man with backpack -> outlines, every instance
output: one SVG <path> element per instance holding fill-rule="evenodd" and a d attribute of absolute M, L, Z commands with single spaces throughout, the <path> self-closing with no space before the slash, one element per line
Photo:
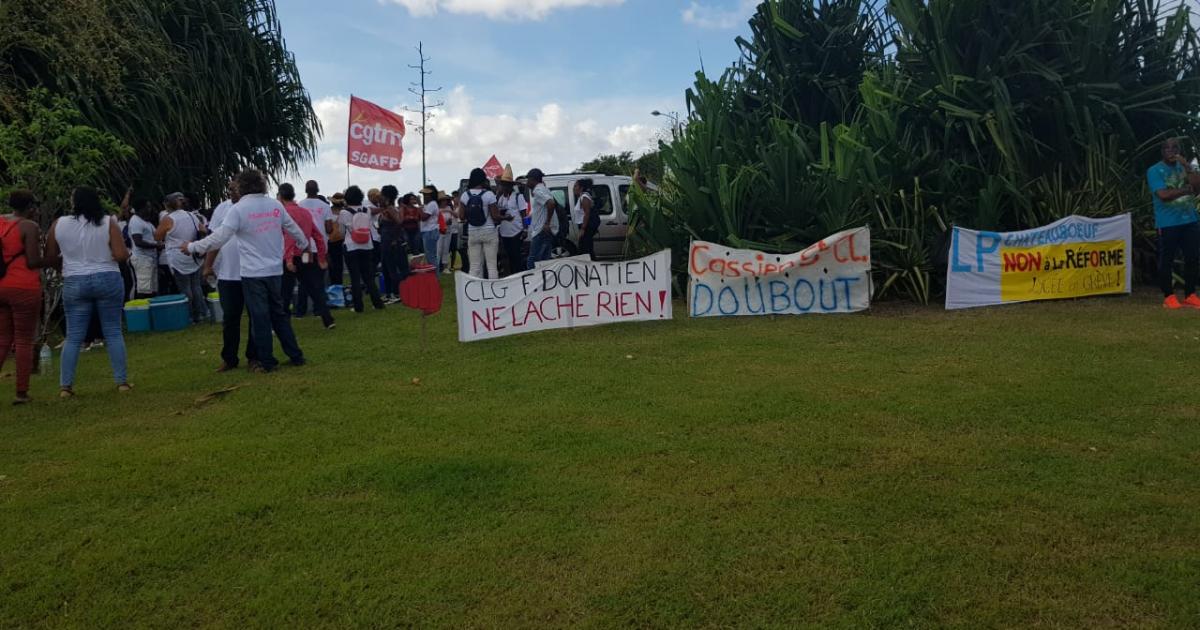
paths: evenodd
<path fill-rule="evenodd" d="M 487 175 L 480 167 L 472 170 L 468 179 L 468 189 L 460 196 L 461 218 L 469 229 L 468 256 L 470 267 L 469 275 L 482 278 L 486 264 L 487 279 L 499 279 L 497 257 L 499 242 L 496 226 L 504 219 L 498 208 L 496 195 L 488 188 Z"/>

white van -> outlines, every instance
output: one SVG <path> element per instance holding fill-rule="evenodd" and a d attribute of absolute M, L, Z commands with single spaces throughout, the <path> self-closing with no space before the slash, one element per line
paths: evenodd
<path fill-rule="evenodd" d="M 601 223 L 594 241 L 594 254 L 597 259 L 618 259 L 623 257 L 629 227 L 628 204 L 628 193 L 634 182 L 630 176 L 614 176 L 597 173 L 572 173 L 568 174 L 549 174 L 544 177 L 544 182 L 560 206 L 567 211 L 559 215 L 568 217 L 575 202 L 574 183 L 581 179 L 591 179 L 593 183 L 592 196 L 595 210 L 599 211 Z M 553 259 L 576 255 L 579 235 L 577 228 L 571 226 L 569 232 L 557 241 L 552 254 Z"/>

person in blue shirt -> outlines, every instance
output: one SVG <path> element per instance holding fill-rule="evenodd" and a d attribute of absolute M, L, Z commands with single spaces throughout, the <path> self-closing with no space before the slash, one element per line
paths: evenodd
<path fill-rule="evenodd" d="M 1147 181 L 1151 192 L 1158 235 L 1159 279 L 1164 296 L 1164 308 L 1178 309 L 1184 306 L 1200 309 L 1200 298 L 1195 294 L 1200 273 L 1200 215 L 1197 211 L 1197 200 L 1188 177 L 1196 175 L 1182 154 L 1178 139 L 1165 140 L 1161 147 L 1162 160 L 1147 170 Z M 1182 250 L 1184 262 L 1185 299 L 1181 302 L 1175 293 L 1173 273 L 1175 257 Z"/>

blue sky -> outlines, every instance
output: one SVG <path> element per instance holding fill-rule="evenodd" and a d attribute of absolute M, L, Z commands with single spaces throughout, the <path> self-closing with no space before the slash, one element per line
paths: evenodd
<path fill-rule="evenodd" d="M 685 93 L 702 61 L 710 74 L 717 74 L 738 57 L 734 37 L 748 33 L 746 22 L 756 3 L 742 0 L 277 0 L 279 20 L 326 131 L 318 161 L 301 168 L 300 178 L 316 177 L 328 191 L 345 186 L 345 129 L 350 93 L 400 111 L 416 102 L 407 90 L 418 74 L 407 66 L 417 63 L 416 43 L 423 40 L 431 71 L 430 85 L 445 87 L 436 98 L 445 101 L 431 124 L 428 160 L 431 181 L 451 186 L 494 153 L 520 171 L 537 166 L 549 171 L 568 170 L 597 154 L 650 148 L 669 123 L 649 115 L 652 110 L 683 112 Z M 420 138 L 412 129 L 406 138 L 405 169 L 397 173 L 352 169 L 351 182 L 366 186 L 394 183 L 404 190 L 420 187 Z"/>

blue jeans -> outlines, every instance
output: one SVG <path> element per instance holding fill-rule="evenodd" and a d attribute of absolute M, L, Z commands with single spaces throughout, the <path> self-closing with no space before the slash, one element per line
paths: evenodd
<path fill-rule="evenodd" d="M 426 262 L 433 266 L 435 271 L 439 270 L 438 249 L 438 244 L 440 237 L 440 233 L 438 229 L 426 231 L 421 232 L 421 236 L 425 255 Z"/>
<path fill-rule="evenodd" d="M 530 248 L 530 254 L 527 266 L 527 270 L 533 270 L 537 262 L 549 259 L 555 242 L 555 234 L 540 232 L 532 237 Z"/>
<path fill-rule="evenodd" d="M 298 344 L 282 296 L 282 276 L 272 276 L 257 278 L 242 278 L 242 287 L 245 305 L 250 317 L 251 335 L 259 364 L 267 371 L 274 370 L 279 364 L 273 354 L 272 330 L 279 340 L 282 350 L 294 365 L 303 365 L 306 361 Z"/>
<path fill-rule="evenodd" d="M 212 321 L 212 316 L 208 306 L 200 269 L 188 274 L 184 274 L 176 270 L 171 269 L 180 293 L 187 297 L 189 303 L 191 320 L 193 324 Z"/>
<path fill-rule="evenodd" d="M 98 314 L 114 379 L 118 385 L 127 383 L 127 356 L 122 330 L 122 311 L 124 304 L 124 283 L 120 273 L 115 271 L 86 275 L 65 277 L 63 287 L 63 299 L 67 328 L 66 340 L 63 348 L 60 382 L 62 388 L 73 388 L 80 351 L 94 313 Z"/>

